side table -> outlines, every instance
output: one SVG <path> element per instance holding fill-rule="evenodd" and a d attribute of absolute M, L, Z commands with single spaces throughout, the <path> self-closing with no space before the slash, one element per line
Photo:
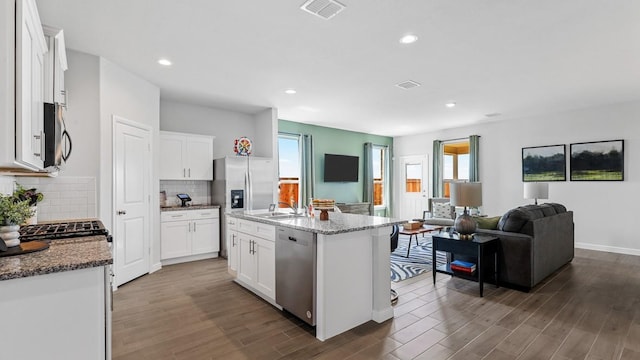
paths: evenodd
<path fill-rule="evenodd" d="M 438 233 L 432 235 L 432 263 L 433 281 L 435 286 L 437 272 L 443 273 L 462 278 L 479 282 L 479 288 L 480 296 L 483 297 L 483 287 L 485 272 L 484 256 L 487 254 L 493 255 L 493 262 L 494 280 L 498 288 L 498 258 L 499 244 L 498 237 L 487 235 L 474 235 L 471 240 L 461 240 L 457 234 L 450 235 L 449 233 Z M 454 259 L 455 255 L 462 255 L 476 257 L 476 271 L 472 274 L 467 274 L 451 270 L 450 262 Z M 436 251 L 441 251 L 451 253 L 445 265 L 436 266 Z"/>

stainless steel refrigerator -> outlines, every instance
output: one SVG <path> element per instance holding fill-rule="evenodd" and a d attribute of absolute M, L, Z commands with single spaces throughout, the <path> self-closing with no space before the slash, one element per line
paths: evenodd
<path fill-rule="evenodd" d="M 273 159 L 267 158 L 240 156 L 235 157 L 231 156 L 214 160 L 214 176 L 212 188 L 212 202 L 221 206 L 221 237 L 220 252 L 221 256 L 226 258 L 228 246 L 226 242 L 226 234 L 225 230 L 226 218 L 225 212 L 233 210 L 245 210 L 268 209 L 269 205 L 276 202 L 274 195 L 276 167 Z"/>

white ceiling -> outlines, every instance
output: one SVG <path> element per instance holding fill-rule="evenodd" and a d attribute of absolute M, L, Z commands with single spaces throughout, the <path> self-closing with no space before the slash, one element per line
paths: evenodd
<path fill-rule="evenodd" d="M 280 119 L 390 136 L 429 131 L 488 121 L 486 114 L 502 113 L 493 120 L 519 117 L 640 99 L 640 0 L 340 0 L 347 8 L 331 20 L 320 19 L 299 9 L 304 0 L 37 0 L 43 24 L 64 28 L 68 48 L 101 56 L 139 75 L 160 87 L 162 98 L 250 113 L 269 107 L 277 108 Z M 408 91 L 393 85 L 406 80 L 418 81 L 423 85 Z M 401 45 L 398 39 L 408 33 L 416 34 L 420 39 L 413 45 Z M 161 56 L 174 62 L 169 69 L 156 64 Z M 444 107 L 449 100 L 458 103 L 454 109 Z M 287 88 L 297 89 L 296 95 L 284 94 Z"/>

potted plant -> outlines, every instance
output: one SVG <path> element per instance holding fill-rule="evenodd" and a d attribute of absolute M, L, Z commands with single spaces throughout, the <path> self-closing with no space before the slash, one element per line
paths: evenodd
<path fill-rule="evenodd" d="M 19 233 L 20 224 L 33 215 L 33 211 L 30 207 L 28 200 L 21 201 L 11 195 L 0 194 L 0 237 L 5 243 L 7 247 L 16 246 L 20 244 Z"/>
<path fill-rule="evenodd" d="M 30 225 L 37 223 L 37 203 L 43 200 L 44 196 L 41 192 L 37 192 L 36 188 L 27 189 L 16 181 L 15 185 L 15 189 L 12 195 L 19 201 L 28 201 L 30 207 L 33 213 L 33 215 L 27 219 L 26 218 L 26 223 Z"/>

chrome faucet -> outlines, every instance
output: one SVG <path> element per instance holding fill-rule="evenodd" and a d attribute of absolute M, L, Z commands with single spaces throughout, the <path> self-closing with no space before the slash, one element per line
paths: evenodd
<path fill-rule="evenodd" d="M 298 207 L 296 202 L 294 201 L 292 206 L 291 204 L 284 202 L 278 202 L 278 204 L 282 204 L 287 206 L 288 207 L 293 210 L 294 214 L 298 214 Z"/>

